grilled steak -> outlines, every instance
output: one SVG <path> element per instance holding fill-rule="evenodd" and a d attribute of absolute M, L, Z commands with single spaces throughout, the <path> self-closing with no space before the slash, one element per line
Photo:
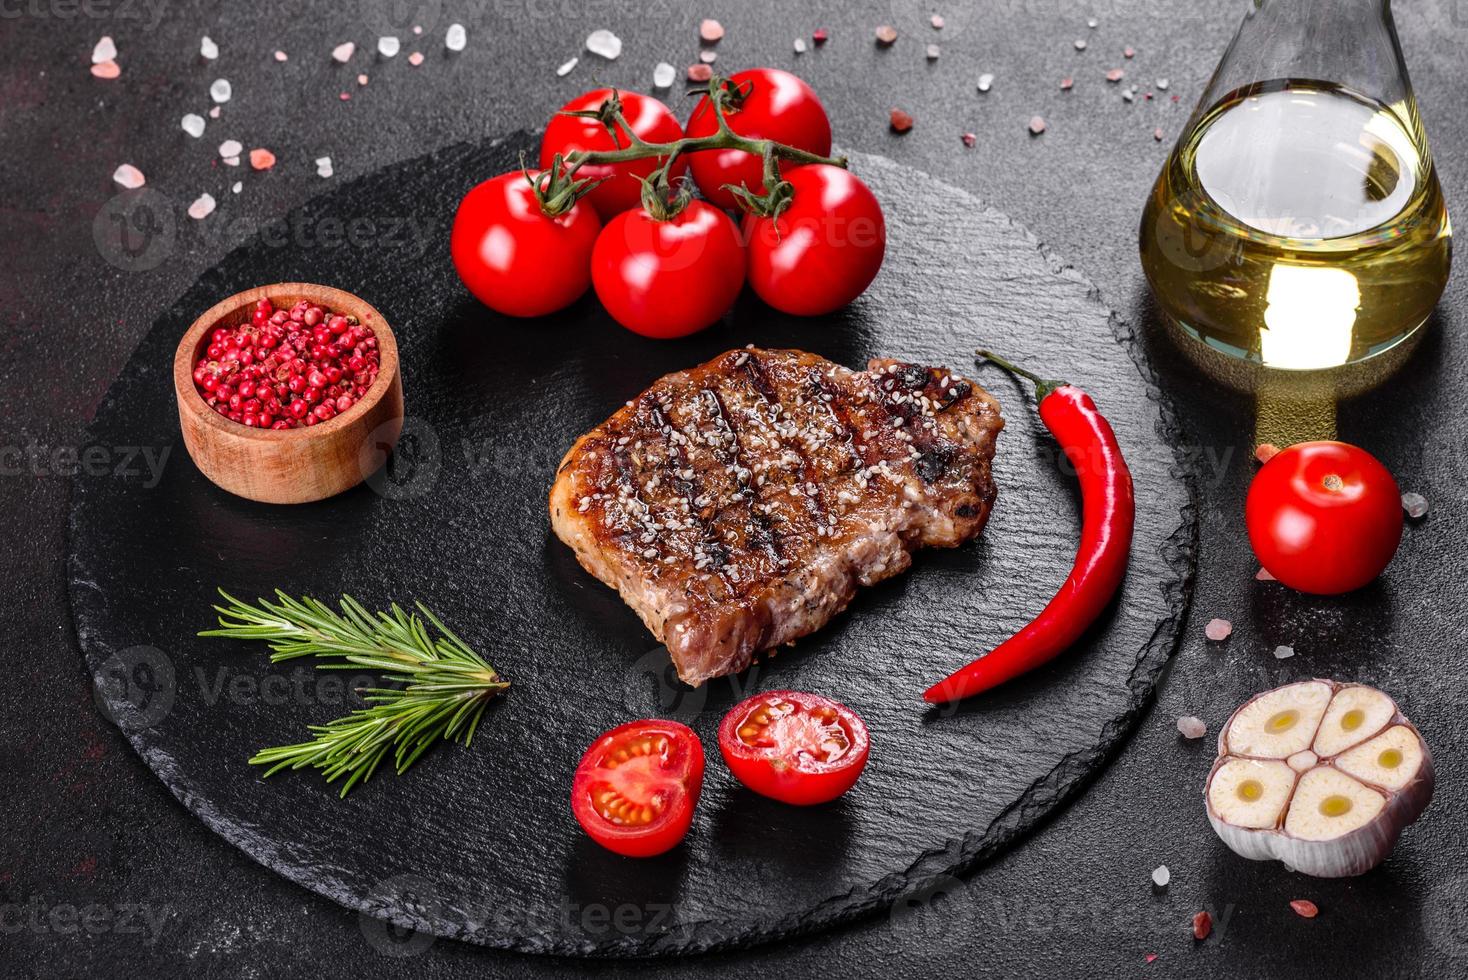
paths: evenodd
<path fill-rule="evenodd" d="M 757 653 L 814 632 L 847 606 L 859 585 L 873 584 L 908 569 L 913 551 L 923 546 L 956 547 L 980 534 L 996 496 L 989 466 L 1002 422 L 997 401 L 973 383 L 944 370 L 874 359 L 865 373 L 852 371 L 807 352 L 752 349 L 731 351 L 699 367 L 666 376 L 569 449 L 550 494 L 551 525 L 590 573 L 616 589 L 669 651 L 682 680 L 691 685 L 745 669 Z"/>

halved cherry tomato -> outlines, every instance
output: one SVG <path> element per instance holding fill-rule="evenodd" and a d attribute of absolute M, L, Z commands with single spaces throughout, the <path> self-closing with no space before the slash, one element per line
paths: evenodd
<path fill-rule="evenodd" d="M 803 80 L 788 72 L 771 68 L 754 68 L 731 75 L 728 83 L 735 93 L 736 105 L 723 114 L 733 132 L 752 139 L 770 139 L 822 156 L 830 156 L 832 140 L 830 122 L 816 94 Z M 725 210 L 736 208 L 736 199 L 722 185 L 745 186 L 758 193 L 763 191 L 763 161 L 757 156 L 738 150 L 706 150 L 691 155 L 691 172 L 704 198 Z M 707 94 L 696 105 L 685 128 L 687 137 L 709 136 L 718 131 L 718 122 Z M 786 163 L 781 167 L 787 175 L 796 168 Z"/>
<path fill-rule="evenodd" d="M 748 247 L 748 278 L 751 288 L 770 306 L 793 315 L 811 316 L 828 313 L 847 305 L 868 287 L 879 271 L 885 255 L 885 224 L 882 209 L 872 191 L 858 178 L 843 168 L 824 164 L 813 164 L 790 170 L 783 175 L 794 191 L 789 206 L 777 219 L 746 214 L 743 231 Z"/>
<path fill-rule="evenodd" d="M 619 130 L 616 140 L 599 119 L 563 114 L 570 112 L 599 110 L 614 90 L 602 88 L 587 92 L 570 101 L 550 120 L 543 135 L 540 152 L 540 168 L 550 168 L 557 153 L 565 156 L 574 151 L 604 151 L 624 148 L 629 145 L 626 134 Z M 640 206 L 641 184 L 637 177 L 648 177 L 666 158 L 649 158 L 617 164 L 585 165 L 576 170 L 576 178 L 605 179 L 585 197 L 598 212 L 604 222 L 623 211 Z M 617 90 L 623 116 L 633 133 L 645 142 L 668 143 L 682 138 L 683 130 L 676 117 L 661 101 L 647 95 Z M 672 177 L 680 176 L 686 168 L 686 161 L 681 158 L 674 162 Z"/>
<path fill-rule="evenodd" d="M 775 691 L 758 694 L 736 705 L 722 720 L 719 731 L 719 747 L 733 775 L 748 788 L 767 797 L 795 805 L 811 805 L 827 802 L 840 796 L 853 786 L 864 769 L 869 753 L 869 736 L 865 724 L 850 708 L 820 695 L 793 691 Z"/>
<path fill-rule="evenodd" d="M 689 335 L 712 325 L 730 308 L 745 282 L 745 258 L 736 226 L 727 215 L 705 202 L 694 199 L 680 213 L 664 220 L 656 218 L 641 208 L 615 216 L 601 232 L 591 257 L 592 279 L 598 297 L 613 319 L 631 331 L 652 338 L 674 338 Z"/>
<path fill-rule="evenodd" d="M 701 742 L 692 730 L 678 722 L 652 719 L 627 723 L 601 735 L 585 753 L 574 775 L 572 791 L 573 814 L 592 839 L 613 852 L 632 857 L 648 857 L 666 852 L 678 844 L 688 833 L 702 786 L 705 764 Z"/>
<path fill-rule="evenodd" d="M 1256 473 L 1246 499 L 1246 521 L 1251 545 L 1262 566 L 1283 584 L 1306 593 L 1338 594 L 1361 588 L 1379 576 L 1397 550 L 1403 528 L 1403 513 L 1399 488 L 1387 468 L 1363 449 L 1339 442 L 1324 441 L 1297 444 L 1279 452 Z"/>
<path fill-rule="evenodd" d="M 590 258 L 601 224 L 596 211 L 582 200 L 558 217 L 548 217 L 541 209 L 531 185 L 522 172 L 512 172 L 486 180 L 469 191 L 458 206 L 449 244 L 454 265 L 465 286 L 483 303 L 498 312 L 517 317 L 535 317 L 555 312 L 575 302 L 590 286 Z"/>

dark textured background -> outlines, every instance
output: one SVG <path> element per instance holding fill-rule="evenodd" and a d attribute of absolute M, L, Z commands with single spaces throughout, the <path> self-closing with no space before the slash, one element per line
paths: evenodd
<path fill-rule="evenodd" d="M 1134 253 L 1136 217 L 1168 144 L 1152 140 L 1155 126 L 1173 139 L 1242 12 L 1240 5 L 1014 0 L 943 11 L 951 26 L 936 35 L 917 3 L 643 3 L 497 0 L 451 14 L 423 4 L 425 65 L 370 66 L 371 84 L 341 104 L 350 74 L 328 62 L 330 47 L 349 38 L 369 48 L 382 18 L 407 20 L 383 0 L 327 5 L 70 4 L 57 0 L 0 5 L 0 178 L 3 476 L 7 682 L 0 690 L 7 796 L 0 854 L 0 954 L 9 973 L 70 975 L 103 969 L 255 975 L 368 973 L 404 967 L 435 976 L 641 970 L 515 958 L 443 943 L 387 945 L 370 925 L 256 866 L 188 815 L 96 714 L 70 631 L 61 565 L 68 459 L 100 395 L 155 316 L 230 248 L 219 217 L 264 222 L 326 188 L 309 161 L 328 153 L 344 178 L 460 140 L 534 125 L 593 78 L 590 56 L 564 80 L 552 72 L 595 27 L 611 27 L 627 42 L 621 61 L 596 71 L 603 82 L 644 86 L 655 61 L 690 62 L 698 18 L 715 14 L 728 27 L 719 66 L 795 65 L 822 93 L 841 143 L 941 173 L 1016 217 L 1096 283 L 1110 304 L 1144 330 L 1153 319 Z M 1342 407 L 1340 435 L 1373 450 L 1434 505 L 1380 584 L 1346 600 L 1307 600 L 1255 582 L 1238 515 L 1251 470 L 1252 404 L 1195 376 L 1160 348 L 1154 357 L 1189 429 L 1203 497 L 1202 561 L 1191 626 L 1158 701 L 1120 757 L 1081 800 L 1015 852 L 918 912 L 755 953 L 672 965 L 674 973 L 764 969 L 902 976 L 942 972 L 1131 975 L 1146 967 L 1165 975 L 1445 975 L 1468 964 L 1468 847 L 1463 832 L 1463 635 L 1465 421 L 1456 384 L 1466 357 L 1456 335 L 1466 307 L 1461 277 L 1451 285 L 1433 335 L 1406 370 L 1382 390 Z M 1178 744 L 1175 716 L 1196 712 L 1215 729 L 1251 690 L 1317 670 L 1379 683 L 1395 694 L 1438 751 L 1439 797 L 1385 867 L 1357 881 L 1320 883 L 1233 858 L 1210 835 L 1197 799 L 1209 749 Z M 1450 203 L 1463 196 L 1468 9 L 1461 0 L 1403 2 L 1398 21 Z M 93 219 L 115 192 L 108 175 L 127 160 L 177 205 L 178 232 L 165 262 L 146 274 L 118 271 L 93 242 Z M 1130 44 L 1130 81 L 1168 77 L 1181 100 L 1126 103 L 1101 78 Z M 276 149 L 281 163 L 267 176 L 224 170 L 211 149 L 228 136 Z M 232 79 L 236 95 L 198 146 L 177 130 L 181 113 L 207 109 L 206 85 L 218 75 Z M 105 32 L 117 38 L 124 78 L 100 83 L 85 72 L 92 44 Z M 195 227 L 181 209 L 206 188 L 222 202 L 213 224 Z M 1233 619 L 1237 633 L 1224 649 L 1204 648 L 1201 626 L 1213 614 Z M 451 19 L 470 26 L 469 50 L 447 59 L 439 39 Z M 789 44 L 818 25 L 831 29 L 831 43 L 796 60 Z M 1219 924 L 1211 941 L 1194 946 L 1186 922 L 1207 906 Z M 905 138 L 887 133 L 886 110 L 896 103 L 918 119 Z M 888 21 L 904 33 L 892 51 L 874 50 L 870 30 Z M 224 51 L 213 67 L 197 62 L 198 36 L 207 31 Z M 1169 894 L 1154 895 L 1146 876 L 1163 861 L 1174 871 Z M 1319 902 L 1320 919 L 1297 920 L 1285 903 L 1300 896 Z M 1280 664 L 1267 654 L 1278 643 L 1293 643 L 1300 656 Z M 1037 111 L 1051 124 L 1039 140 L 1023 130 Z M 981 70 L 997 75 L 987 97 L 973 91 Z M 930 65 L 920 50 L 934 39 L 944 56 Z M 286 66 L 269 60 L 277 46 L 292 54 Z"/>

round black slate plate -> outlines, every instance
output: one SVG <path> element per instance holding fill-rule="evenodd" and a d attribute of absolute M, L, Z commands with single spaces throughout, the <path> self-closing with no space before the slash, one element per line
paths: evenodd
<path fill-rule="evenodd" d="M 339 187 L 232 253 L 163 314 L 108 393 L 89 434 L 97 446 L 142 448 L 130 466 L 76 479 L 70 524 L 70 591 L 79 640 L 104 712 L 117 721 L 145 762 L 208 825 L 266 866 L 342 904 L 426 933 L 522 951 L 600 955 L 683 953 L 773 940 L 875 913 L 897 917 L 948 875 L 967 872 L 1036 824 L 1092 776 L 1130 729 L 1174 646 L 1190 583 L 1194 527 L 1165 412 L 1093 286 L 1049 256 L 1031 235 L 969 195 L 879 157 L 856 156 L 852 164 L 883 200 L 890 226 L 889 258 L 874 287 L 847 312 L 817 320 L 786 319 L 746 296 L 721 326 L 679 343 L 646 342 L 613 325 L 590 297 L 557 318 L 517 323 L 486 312 L 458 284 L 445 250 L 456 201 L 477 179 L 512 168 L 531 135 L 453 148 Z M 1114 423 L 1140 489 L 1135 551 L 1121 602 L 1071 656 L 952 713 L 925 710 L 922 688 L 1023 625 L 1062 581 L 1078 533 L 1074 484 L 1020 389 L 995 370 L 977 375 L 1002 400 L 1007 421 L 995 466 L 1000 498 L 984 537 L 961 550 L 923 555 L 909 574 L 867 593 L 824 631 L 742 676 L 690 691 L 668 681 L 666 657 L 615 595 L 585 574 L 548 530 L 546 492 L 565 447 L 657 377 L 745 343 L 803 348 L 855 367 L 884 354 L 974 372 L 968 353 L 983 343 L 1089 388 Z M 176 340 L 199 310 L 248 285 L 303 278 L 360 293 L 391 317 L 401 345 L 409 423 L 395 459 L 364 486 L 321 504 L 276 508 L 233 498 L 202 479 L 180 445 L 168 370 Z M 345 590 L 371 606 L 423 599 L 515 683 L 488 713 L 471 749 L 440 748 L 401 779 L 384 773 L 343 801 L 312 772 L 262 778 L 245 760 L 258 747 L 301 740 L 306 728 L 351 710 L 350 677 L 301 665 L 270 666 L 263 645 L 194 638 L 208 625 L 216 585 L 249 598 L 280 588 L 330 599 Z M 649 714 L 688 720 L 713 754 L 692 835 L 670 855 L 638 863 L 591 845 L 569 815 L 568 779 L 584 747 L 605 728 Z M 742 790 L 716 757 L 714 730 L 724 710 L 747 691 L 778 686 L 821 691 L 858 709 L 873 731 L 873 757 L 860 785 L 843 800 L 813 810 L 783 807 Z"/>

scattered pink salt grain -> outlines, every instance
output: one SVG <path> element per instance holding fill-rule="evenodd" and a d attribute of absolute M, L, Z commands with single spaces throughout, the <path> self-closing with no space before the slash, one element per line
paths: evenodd
<path fill-rule="evenodd" d="M 1220 642 L 1228 639 L 1232 632 L 1232 625 L 1230 621 L 1219 618 L 1212 618 L 1205 627 L 1205 636 L 1209 641 Z"/>
<path fill-rule="evenodd" d="M 893 44 L 897 38 L 898 34 L 895 28 L 889 25 L 881 25 L 875 29 L 875 36 L 877 43 L 883 46 L 889 46 Z"/>
<path fill-rule="evenodd" d="M 114 61 L 109 60 L 92 65 L 90 69 L 91 74 L 99 79 L 110 80 L 118 78 L 121 72 L 120 66 Z"/>
<path fill-rule="evenodd" d="M 1107 71 L 1106 76 L 1107 81 L 1114 83 L 1119 82 L 1124 78 L 1125 74 L 1124 69 L 1116 68 Z"/>
<path fill-rule="evenodd" d="M 1123 54 L 1125 58 L 1130 59 L 1134 58 L 1136 51 L 1131 47 L 1129 46 L 1124 49 Z"/>
<path fill-rule="evenodd" d="M 699 55 L 700 61 L 701 61 L 707 64 L 711 64 L 716 61 L 718 56 L 716 51 L 712 50 L 702 50 Z"/>
<path fill-rule="evenodd" d="M 1256 573 L 1255 580 L 1264 582 L 1276 581 L 1276 578 L 1266 569 L 1261 567 Z"/>
<path fill-rule="evenodd" d="M 889 115 L 889 121 L 891 130 L 900 134 L 908 132 L 913 128 L 914 120 L 910 113 L 898 108 L 891 108 Z"/>
<path fill-rule="evenodd" d="M 276 62 L 285 62 L 288 60 L 288 56 L 286 52 L 282 50 L 276 50 L 273 55 Z"/>
<path fill-rule="evenodd" d="M 698 63 L 689 66 L 686 73 L 687 80 L 694 82 L 706 82 L 710 80 L 712 76 L 712 70 L 708 64 Z"/>
<path fill-rule="evenodd" d="M 933 29 L 940 30 L 944 27 L 945 23 L 944 18 L 938 14 L 933 14 L 930 19 L 930 23 Z"/>
<path fill-rule="evenodd" d="M 1278 447 L 1271 443 L 1263 443 L 1258 446 L 1254 453 L 1256 460 L 1261 464 L 1269 462 L 1280 451 Z"/>
<path fill-rule="evenodd" d="M 725 31 L 719 20 L 705 19 L 700 24 L 699 33 L 701 40 L 708 44 L 716 43 L 724 37 Z"/>
<path fill-rule="evenodd" d="M 362 73 L 357 75 L 357 82 L 359 86 L 366 86 L 369 81 L 369 75 Z"/>
<path fill-rule="evenodd" d="M 1073 78 L 1067 77 L 1061 80 L 1060 85 L 1061 90 L 1068 91 L 1072 89 L 1074 84 Z"/>
<path fill-rule="evenodd" d="M 1153 136 L 1155 141 L 1160 142 L 1164 140 L 1164 131 L 1159 127 L 1154 130 Z"/>
<path fill-rule="evenodd" d="M 1041 116 L 1035 115 L 1029 122 L 1028 127 L 1031 134 L 1037 136 L 1045 132 L 1047 128 L 1046 122 Z"/>
<path fill-rule="evenodd" d="M 115 60 L 118 53 L 113 40 L 110 36 L 102 36 L 94 47 L 91 57 L 92 64 L 99 64 L 109 61 Z"/>
<path fill-rule="evenodd" d="M 216 207 L 216 201 L 210 194 L 204 193 L 188 207 L 188 214 L 192 219 L 201 220 L 212 214 Z"/>
<path fill-rule="evenodd" d="M 1300 899 L 1290 901 L 1290 906 L 1295 913 L 1303 918 L 1312 919 L 1316 917 L 1319 913 L 1318 905 L 1309 900 Z"/>
<path fill-rule="evenodd" d="M 114 182 L 126 189 L 136 189 L 145 185 L 145 178 L 142 172 L 132 164 L 122 164 L 114 171 L 113 178 Z"/>
<path fill-rule="evenodd" d="M 211 119 L 219 119 L 221 115 L 221 108 L 218 106 L 214 106 L 209 111 L 209 115 Z"/>
<path fill-rule="evenodd" d="M 420 35 L 423 33 L 423 29 L 421 25 L 415 25 L 411 28 L 414 35 Z"/>
<path fill-rule="evenodd" d="M 424 56 L 421 52 L 415 51 L 410 54 L 408 60 L 409 64 L 415 67 L 421 65 L 424 60 Z"/>
<path fill-rule="evenodd" d="M 333 48 L 331 55 L 334 60 L 339 63 L 346 63 L 351 59 L 355 51 L 355 46 L 354 42 L 345 42 Z"/>
<path fill-rule="evenodd" d="M 341 92 L 339 95 L 339 100 L 344 102 L 346 101 L 350 101 L 351 98 L 351 94 L 347 92 Z"/>
<path fill-rule="evenodd" d="M 977 138 L 975 133 L 969 132 L 964 132 L 961 137 L 963 144 L 967 147 L 972 147 L 976 145 Z"/>
<path fill-rule="evenodd" d="M 1201 738 L 1207 733 L 1207 726 L 1202 720 L 1194 716 L 1182 716 L 1177 719 L 1176 726 L 1180 734 L 1185 738 L 1192 740 Z"/>
<path fill-rule="evenodd" d="M 270 150 L 263 148 L 255 148 L 250 151 L 249 155 L 250 163 L 253 169 L 258 170 L 266 170 L 272 168 L 276 162 L 276 157 Z"/>
<path fill-rule="evenodd" d="M 813 30 L 812 39 L 816 45 L 823 45 L 829 38 L 829 33 L 825 28 Z"/>
<path fill-rule="evenodd" d="M 1152 953 L 1148 953 L 1145 957 L 1146 964 L 1150 964 L 1154 962 L 1158 959 L 1158 954 Z"/>
<path fill-rule="evenodd" d="M 1414 520 L 1419 520 L 1428 514 L 1429 504 L 1424 495 L 1414 492 L 1408 492 L 1401 495 L 1401 503 L 1408 517 Z"/>

